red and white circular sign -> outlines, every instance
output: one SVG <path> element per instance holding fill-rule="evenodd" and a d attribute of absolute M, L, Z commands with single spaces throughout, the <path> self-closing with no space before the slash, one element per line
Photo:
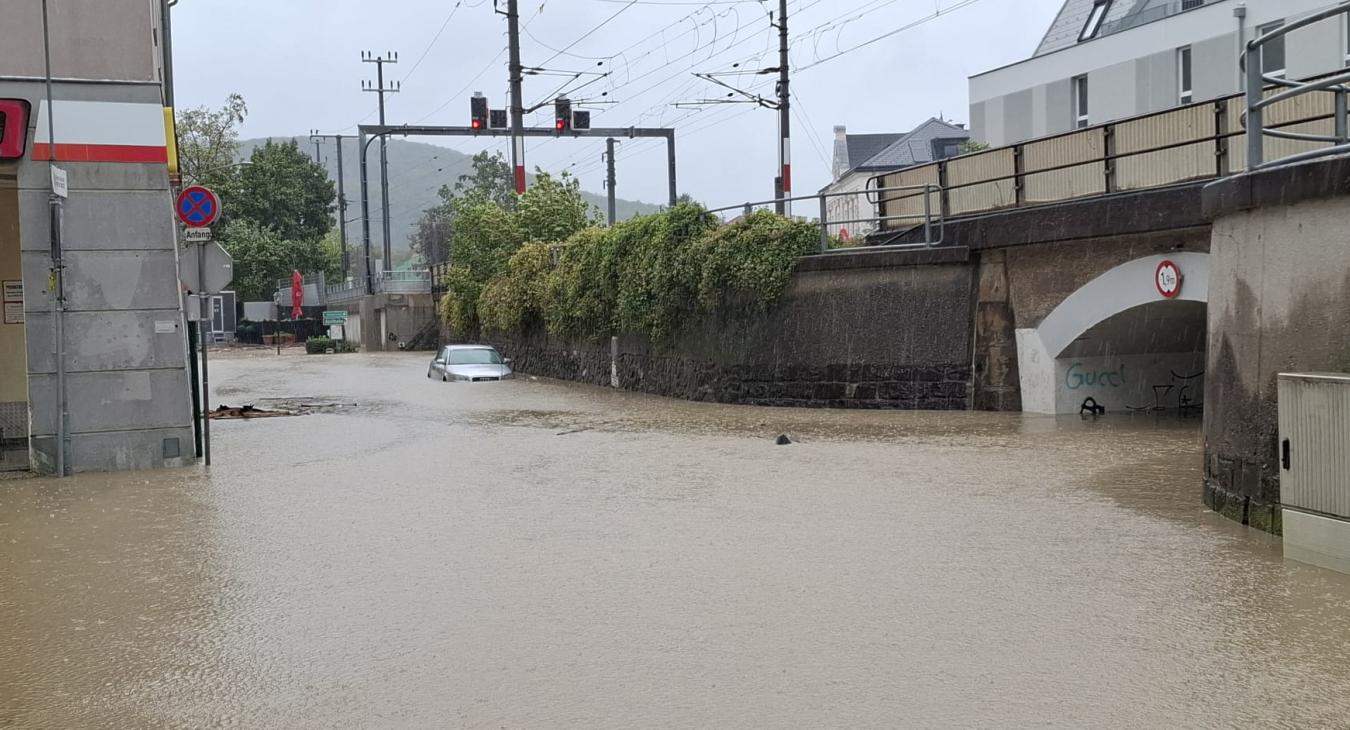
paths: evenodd
<path fill-rule="evenodd" d="M 1155 275 L 1155 286 L 1160 295 L 1168 299 L 1176 298 L 1181 292 L 1183 281 L 1183 275 L 1177 264 L 1170 260 L 1164 260 L 1158 265 Z"/>

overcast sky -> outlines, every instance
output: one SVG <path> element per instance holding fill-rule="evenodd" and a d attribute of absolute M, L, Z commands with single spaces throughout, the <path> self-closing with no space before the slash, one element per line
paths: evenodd
<path fill-rule="evenodd" d="M 374 79 L 374 65 L 360 63 L 361 51 L 398 51 L 399 65 L 387 67 L 389 80 L 402 82 L 402 93 L 389 98 L 389 123 L 467 125 L 472 91 L 487 93 L 494 108 L 506 107 L 507 85 L 505 19 L 485 0 L 180 0 L 174 11 L 178 106 L 219 105 L 228 93 L 241 92 L 250 107 L 244 137 L 306 135 L 310 129 L 352 133 L 358 123 L 376 123 L 374 94 L 361 93 L 361 79 Z M 712 206 L 771 197 L 776 164 L 776 113 L 747 104 L 678 109 L 673 103 L 718 97 L 724 92 L 691 74 L 776 66 L 777 41 L 759 0 L 521 0 L 524 65 L 548 70 L 525 81 L 526 104 L 542 103 L 562 87 L 575 99 L 617 102 L 592 106 L 594 126 L 675 126 L 681 190 Z M 1029 56 L 1050 23 L 1062 0 L 790 0 L 794 109 L 793 151 L 796 194 L 813 192 L 829 182 L 834 125 L 846 125 L 851 133 L 906 131 L 933 115 L 968 122 L 967 77 Z M 664 142 L 625 141 L 617 155 L 619 196 L 662 204 L 666 197 Z M 588 191 L 603 190 L 603 140 L 530 140 L 526 164 L 577 173 Z M 505 140 L 442 138 L 429 140 L 470 154 L 485 149 L 509 150 Z M 771 97 L 771 76 L 726 79 Z M 391 169 L 391 186 L 439 186 L 440 180 L 417 180 Z M 551 105 L 526 124 L 550 125 Z M 896 29 L 895 34 L 866 46 L 858 46 Z M 609 74 L 571 77 L 580 71 Z"/>

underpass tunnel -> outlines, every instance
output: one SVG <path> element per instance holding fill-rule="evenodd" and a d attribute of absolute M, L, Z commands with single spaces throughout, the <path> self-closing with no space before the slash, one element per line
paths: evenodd
<path fill-rule="evenodd" d="M 1198 301 L 1178 300 L 1159 300 L 1130 308 L 1113 315 L 1092 326 L 1060 352 L 1055 358 L 1056 392 L 1056 410 L 1060 413 L 1086 412 L 1083 405 L 1103 407 L 1109 413 L 1144 412 L 1169 412 L 1183 414 L 1199 414 L 1203 406 L 1207 332 L 1207 303 Z"/>

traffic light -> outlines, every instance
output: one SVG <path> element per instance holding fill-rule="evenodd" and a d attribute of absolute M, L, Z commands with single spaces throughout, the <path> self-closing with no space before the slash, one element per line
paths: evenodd
<path fill-rule="evenodd" d="M 571 101 L 565 98 L 560 98 L 555 101 L 555 127 L 558 132 L 565 132 L 572 128 L 572 112 Z"/>
<path fill-rule="evenodd" d="M 489 120 L 488 101 L 486 97 L 476 93 L 471 99 L 471 128 L 475 130 L 481 130 L 486 129 Z"/>
<path fill-rule="evenodd" d="M 591 112 L 578 110 L 573 112 L 572 119 L 572 129 L 580 131 L 588 131 L 591 127 Z"/>

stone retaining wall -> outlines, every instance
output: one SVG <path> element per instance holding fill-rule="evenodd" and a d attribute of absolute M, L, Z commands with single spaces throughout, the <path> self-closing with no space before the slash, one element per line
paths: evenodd
<path fill-rule="evenodd" d="M 880 254 L 859 253 L 806 260 L 780 303 L 767 313 L 712 317 L 690 324 L 676 343 L 659 349 L 636 337 L 619 337 L 616 359 L 609 342 L 582 344 L 562 341 L 540 330 L 520 336 L 483 338 L 500 349 L 522 373 L 605 386 L 615 378 L 624 389 L 690 400 L 768 406 L 947 410 L 968 409 L 971 404 L 971 371 L 973 270 L 964 253 L 947 250 L 939 260 L 930 252 L 921 252 L 910 261 L 898 260 L 895 252 Z"/>

